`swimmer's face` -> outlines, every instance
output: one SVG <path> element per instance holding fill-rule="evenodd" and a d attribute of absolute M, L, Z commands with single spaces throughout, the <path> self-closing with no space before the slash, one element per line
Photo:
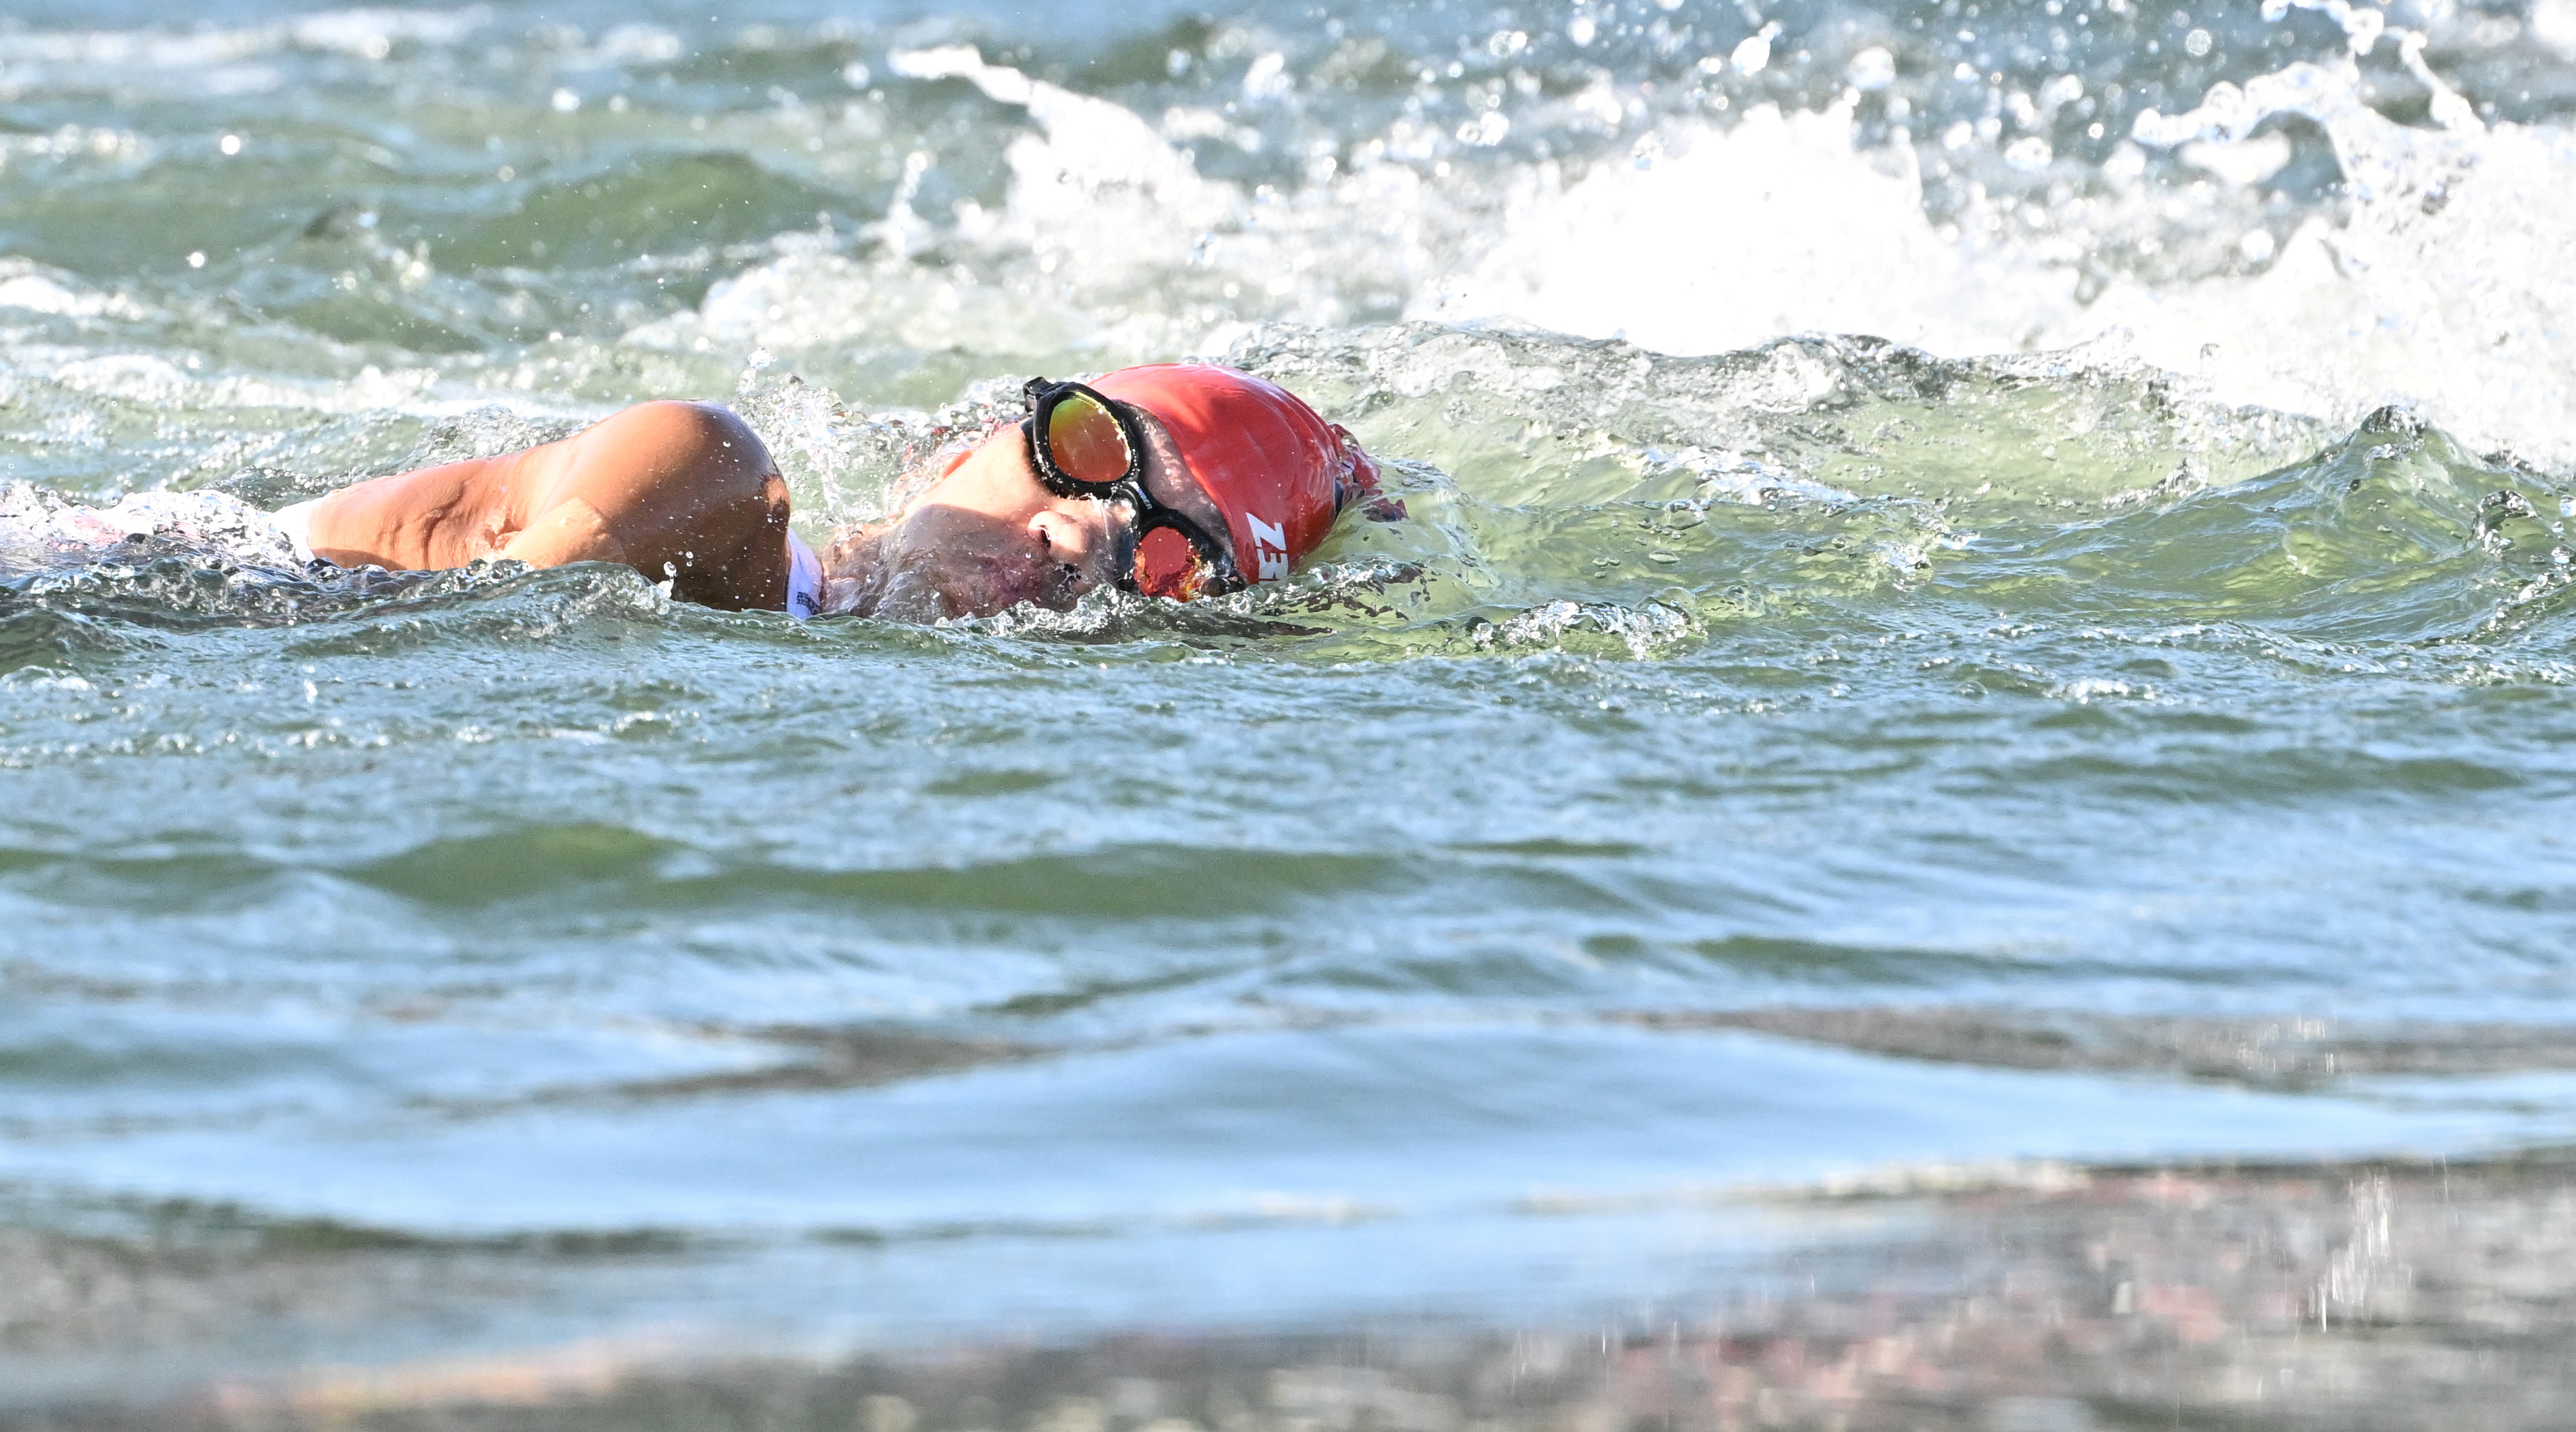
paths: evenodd
<path fill-rule="evenodd" d="M 1093 498 L 1060 497 L 1047 490 L 1033 469 L 1022 429 L 1016 425 L 1003 428 L 956 460 L 944 476 L 901 513 L 878 550 L 891 575 L 876 608 L 878 614 L 916 619 L 992 615 L 1023 601 L 1061 611 L 1095 588 L 1116 584 L 1111 566 L 1122 546 L 1112 524 L 1123 510 Z M 1183 469 L 1168 436 L 1148 412 L 1131 408 L 1146 436 L 1145 485 L 1155 500 L 1175 507 L 1209 533 L 1228 532 L 1222 515 Z"/>

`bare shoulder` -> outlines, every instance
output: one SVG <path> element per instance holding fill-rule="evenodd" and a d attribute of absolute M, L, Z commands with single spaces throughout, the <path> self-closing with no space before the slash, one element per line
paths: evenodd
<path fill-rule="evenodd" d="M 684 471 L 708 478 L 763 477 L 775 471 L 775 464 L 761 439 L 740 416 L 717 404 L 680 400 L 660 400 L 636 404 L 590 427 L 569 442 L 579 453 L 574 467 L 660 476 Z"/>
<path fill-rule="evenodd" d="M 781 607 L 785 601 L 789 491 L 764 443 L 740 416 L 716 404 L 658 400 L 630 407 L 568 440 L 548 468 L 542 492 L 531 494 L 525 527 L 502 552 L 546 566 L 573 560 L 621 560 L 654 577 L 671 576 L 682 598 L 719 607 Z"/>
<path fill-rule="evenodd" d="M 766 446 L 738 414 L 709 403 L 658 401 L 634 405 L 569 439 L 547 465 L 542 492 L 532 493 L 527 517 L 532 523 L 557 502 L 578 499 L 613 520 L 628 513 L 645 520 L 707 521 L 726 509 L 757 510 L 764 518 L 772 505 L 780 508 L 776 521 L 785 521 L 786 487 Z"/>

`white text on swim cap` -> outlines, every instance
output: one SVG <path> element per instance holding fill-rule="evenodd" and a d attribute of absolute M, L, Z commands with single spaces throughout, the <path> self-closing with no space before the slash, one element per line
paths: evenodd
<path fill-rule="evenodd" d="M 1286 535 L 1282 526 L 1266 523 L 1255 514 L 1245 513 L 1252 532 L 1258 574 L 1255 580 L 1272 580 L 1286 577 L 1289 569 L 1289 560 L 1286 548 Z"/>

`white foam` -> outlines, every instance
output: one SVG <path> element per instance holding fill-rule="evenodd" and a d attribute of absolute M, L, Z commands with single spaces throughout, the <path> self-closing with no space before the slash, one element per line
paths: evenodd
<path fill-rule="evenodd" d="M 72 391 L 124 398 L 144 403 L 177 404 L 185 398 L 194 382 L 180 367 L 157 355 L 133 353 L 114 353 L 68 362 L 54 370 L 54 381 Z"/>
<path fill-rule="evenodd" d="M 1662 158 L 1642 167 L 1607 164 L 1563 188 L 1539 187 L 1513 205 L 1505 238 L 1474 267 L 1417 299 L 1415 317 L 1456 320 L 1506 317 L 1569 333 L 1625 339 L 1672 353 L 1705 353 L 1752 346 L 1785 333 L 1815 331 L 1871 333 L 1946 351 L 2009 348 L 2070 304 L 2075 277 L 2010 263 L 2005 273 L 1980 275 L 1969 251 L 1937 234 L 1922 212 L 1922 192 L 1910 147 L 1864 156 L 1854 152 L 1850 108 L 1791 114 L 1763 105 L 1730 129 L 1695 124 L 1666 130 Z M 1984 301 L 1954 306 L 1932 297 L 1972 290 Z"/>
<path fill-rule="evenodd" d="M 982 61 L 969 46 L 895 53 L 889 67 L 907 78 L 966 78 L 999 102 L 1025 107 L 1034 126 L 1007 144 L 1007 201 L 992 209 L 961 201 L 943 237 L 981 262 L 922 266 L 909 260 L 942 229 L 911 207 L 924 160 L 918 156 L 873 234 L 881 261 L 869 264 L 789 250 L 713 289 L 696 313 L 639 327 L 628 341 L 662 347 L 792 348 L 839 342 L 895 341 L 935 349 L 954 345 L 1009 355 L 1081 346 L 1109 355 L 1218 354 L 1260 318 L 1329 327 L 1353 322 L 1372 295 L 1389 307 L 1437 276 L 1480 216 L 1444 205 L 1409 165 L 1371 160 L 1292 192 L 1254 192 L 1200 175 L 1190 156 L 1134 112 Z M 1165 116 L 1176 134 L 1193 132 L 1188 114 Z"/>
<path fill-rule="evenodd" d="M 368 8 L 322 11 L 274 23 L 245 26 L 204 25 L 185 28 L 0 30 L 0 66 L 22 65 L 186 71 L 226 65 L 298 48 L 383 58 L 395 41 L 407 40 L 436 45 L 452 44 L 489 22 L 491 12 L 481 7 L 450 11 Z"/>
<path fill-rule="evenodd" d="M 2528 23 L 2534 36 L 2565 56 L 2576 59 L 2576 0 L 2533 0 Z"/>
<path fill-rule="evenodd" d="M 1076 344 L 1087 328 L 1084 314 L 986 281 L 965 270 L 925 271 L 903 261 L 870 264 L 832 253 L 791 253 L 713 285 L 698 310 L 637 328 L 625 337 L 630 344 L 676 350 L 712 345 L 736 352 L 760 348 L 792 349 L 845 343 L 893 343 L 924 351 L 970 348 L 999 355 L 1051 353 Z"/>
<path fill-rule="evenodd" d="M 2142 120 L 2141 137 L 2166 145 L 2201 144 L 2212 168 L 2271 114 L 2304 113 L 2328 129 L 2356 200 L 2344 223 L 2313 219 L 2276 247 L 2267 232 L 2243 251 L 2273 260 L 2258 273 L 2159 286 L 2116 279 L 2088 303 L 2078 299 L 2079 262 L 2098 233 L 1989 222 L 2000 243 L 1941 233 L 1924 215 L 1911 148 L 1857 152 L 1847 110 L 1787 115 L 1759 108 L 1730 129 L 1688 123 L 1667 130 L 1664 160 L 1642 168 L 1614 164 L 1515 206 L 1502 243 L 1418 304 L 1421 315 L 1452 320 L 1502 317 L 1684 353 L 1720 352 L 1795 331 L 1867 332 L 1954 355 L 2061 347 L 2121 334 L 2141 357 L 2208 383 L 2216 396 L 2344 421 L 2381 402 L 2409 401 L 2474 445 L 2508 447 L 2547 465 L 2576 465 L 2576 285 L 2563 256 L 2576 252 L 2576 146 L 2562 130 L 2508 126 L 2412 130 L 2363 105 L 2349 59 L 2335 66 L 2298 65 L 2237 92 L 2231 85 L 2187 116 Z"/>
<path fill-rule="evenodd" d="M 227 494 L 210 491 L 177 492 L 154 490 L 129 494 L 108 505 L 64 502 L 23 483 L 0 488 L 0 545 L 34 544 L 69 554 L 108 548 L 137 536 L 161 538 L 229 556 L 236 561 L 293 569 L 302 565 L 291 536 L 268 514 Z"/>
<path fill-rule="evenodd" d="M 2347 423 L 2382 402 L 2410 402 L 2478 448 L 2507 447 L 2548 466 L 2576 466 L 2576 279 L 2562 270 L 2576 247 L 2576 149 L 2558 129 L 2481 125 L 2424 64 L 2422 35 L 2388 29 L 2406 63 L 2431 82 L 2442 130 L 2400 126 L 2367 107 L 2350 54 L 2218 88 L 2186 115 L 2142 117 L 2136 137 L 2091 170 L 2033 151 L 2023 166 L 2061 181 L 2029 199 L 1975 194 L 1943 224 L 1926 215 L 1922 155 L 1910 140 L 1861 149 L 1850 98 L 1822 110 L 1669 118 L 1620 156 L 1578 171 L 1549 160 L 1506 166 L 1473 185 L 1444 179 L 1418 162 L 1446 139 L 1407 117 L 1293 187 L 1253 190 L 1202 175 L 1177 140 L 1231 135 L 1224 117 L 1174 110 L 1158 126 L 1110 101 L 1075 94 L 957 47 L 895 53 L 888 67 L 900 77 L 965 79 L 1033 122 L 1007 145 L 1007 200 L 936 217 L 913 209 L 928 156 L 914 156 L 866 258 L 793 247 L 714 287 L 698 311 L 635 330 L 640 345 L 792 351 L 859 342 L 1013 355 L 1088 348 L 1110 361 L 1219 352 L 1261 320 L 1334 328 L 1387 313 L 1449 321 L 1507 320 L 1690 355 L 1744 348 L 1793 332 L 1865 332 L 1957 357 L 2103 344 L 2191 378 L 2213 398 Z M 2351 184 L 2348 211 L 2278 235 L 2254 186 L 2290 163 L 2294 146 L 2262 123 L 2287 113 L 2322 125 Z M 1620 122 L 1621 101 L 1608 92 L 1573 96 L 1514 123 L 1576 128 Z M 2196 280 L 2122 276 L 2118 253 L 2193 245 Z M 2175 150 L 2214 181 L 2183 186 L 2146 180 L 2149 149 Z M 2382 40 L 2371 10 L 2343 17 L 2357 53 Z M 2061 105 L 2083 92 L 2072 78 L 2041 93 Z"/>
<path fill-rule="evenodd" d="M 68 274 L 16 259 L 0 259 L 0 308 L 61 317 L 137 319 L 148 317 L 150 312 L 123 294 L 102 292 L 83 284 Z"/>

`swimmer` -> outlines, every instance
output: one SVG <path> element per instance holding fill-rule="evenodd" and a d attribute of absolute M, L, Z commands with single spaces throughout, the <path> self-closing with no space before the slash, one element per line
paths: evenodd
<path fill-rule="evenodd" d="M 922 621 L 993 614 L 1023 601 L 1061 610 L 1101 586 L 1185 601 L 1284 576 L 1323 540 L 1342 506 L 1375 493 L 1379 469 L 1348 433 L 1281 388 L 1246 374 L 1210 365 L 1157 365 L 1122 369 L 1085 383 L 1030 381 L 1028 418 L 947 459 L 935 481 L 886 521 L 845 530 L 818 552 L 789 530 L 790 492 L 766 446 L 736 414 L 711 404 L 670 401 L 641 403 L 555 444 L 360 482 L 274 514 L 302 553 L 341 565 L 434 570 L 490 557 L 548 567 L 586 561 L 620 562 L 670 586 L 675 597 L 717 608 L 782 610 L 798 618 L 841 612 Z"/>

